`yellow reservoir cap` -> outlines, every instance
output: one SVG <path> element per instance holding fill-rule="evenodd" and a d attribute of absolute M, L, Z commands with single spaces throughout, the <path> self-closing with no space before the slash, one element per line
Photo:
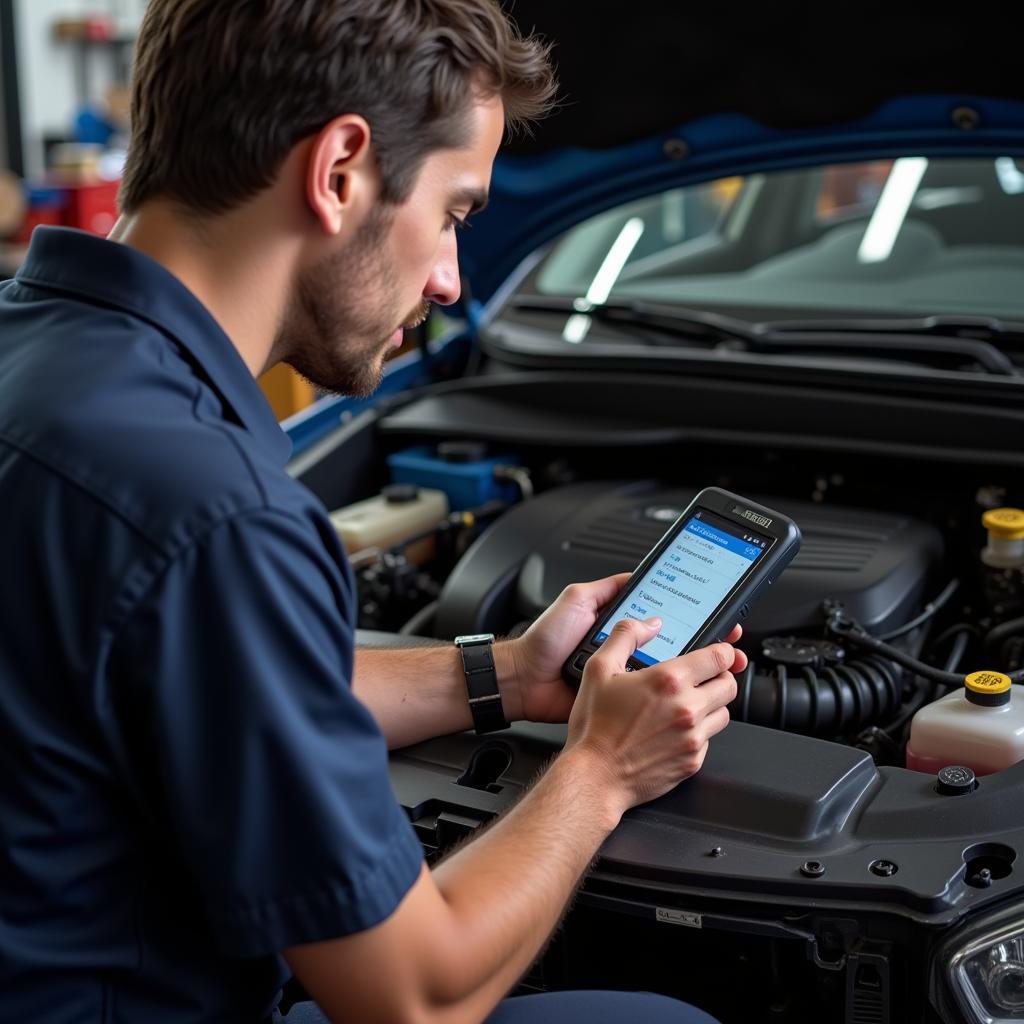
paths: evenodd
<path fill-rule="evenodd" d="M 1013 508 L 999 508 L 986 511 L 982 518 L 982 524 L 989 533 L 992 538 L 999 540 L 1019 540 L 1024 539 L 1024 511 Z"/>
<path fill-rule="evenodd" d="M 973 692 L 984 694 L 996 694 L 1006 692 L 1011 688 L 1012 682 L 1009 676 L 1001 672 L 989 671 L 977 671 L 966 676 L 965 681 L 966 688 Z"/>
<path fill-rule="evenodd" d="M 973 704 L 986 707 L 995 707 L 1008 704 L 1011 699 L 1011 691 L 1012 683 L 1010 677 L 1004 673 L 992 671 L 978 671 L 965 676 L 965 695 L 968 701 Z"/>

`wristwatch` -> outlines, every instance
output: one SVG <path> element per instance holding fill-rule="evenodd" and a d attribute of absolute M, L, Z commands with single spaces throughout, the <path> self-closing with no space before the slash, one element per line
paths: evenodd
<path fill-rule="evenodd" d="M 498 686 L 493 653 L 493 645 L 495 638 L 493 634 L 460 635 L 454 639 L 454 643 L 461 651 L 468 695 L 468 700 L 476 732 L 479 735 L 508 728 L 510 724 L 505 718 Z"/>

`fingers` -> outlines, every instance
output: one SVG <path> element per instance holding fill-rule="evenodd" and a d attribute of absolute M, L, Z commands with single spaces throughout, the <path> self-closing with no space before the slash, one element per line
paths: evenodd
<path fill-rule="evenodd" d="M 748 659 L 745 653 L 736 649 L 734 662 L 729 671 L 737 673 L 742 671 L 747 667 Z M 735 644 L 742 638 L 743 632 L 742 626 L 737 624 L 724 639 L 724 643 Z"/>
<path fill-rule="evenodd" d="M 707 739 L 709 740 L 724 730 L 730 724 L 730 714 L 727 707 L 723 706 L 711 712 L 704 720 L 704 733 Z"/>
<path fill-rule="evenodd" d="M 702 768 L 710 747 L 711 739 L 726 728 L 730 720 L 727 708 L 720 708 L 708 715 L 701 724 L 701 728 L 689 734 L 683 745 L 683 759 L 679 782 L 695 774 Z"/>
<path fill-rule="evenodd" d="M 672 666 L 673 670 L 681 674 L 680 681 L 690 685 L 698 685 L 714 678 L 722 673 L 731 671 L 739 652 L 728 643 L 723 642 L 710 645 L 704 648 L 694 651 L 662 664 L 668 666 Z"/>
<path fill-rule="evenodd" d="M 662 625 L 660 617 L 643 621 L 624 619 L 616 624 L 598 652 L 590 659 L 590 663 L 602 664 L 614 671 L 622 671 L 627 661 L 637 649 L 653 639 Z"/>
<path fill-rule="evenodd" d="M 683 760 L 680 764 L 680 781 L 697 773 L 703 765 L 711 740 L 728 726 L 730 719 L 730 714 L 726 705 L 722 704 L 711 709 L 691 726 L 686 725 L 686 716 L 677 716 L 677 726 L 680 730 L 678 748 Z M 713 685 L 720 689 L 719 700 L 728 696 L 729 688 L 726 684 L 725 678 L 720 678 L 699 688 L 698 693 Z"/>
<path fill-rule="evenodd" d="M 734 676 L 728 672 L 719 675 L 695 689 L 694 696 L 700 698 L 700 704 L 696 705 L 697 714 L 707 717 L 716 712 L 727 707 L 737 696 L 737 684 Z"/>
<path fill-rule="evenodd" d="M 574 584 L 567 588 L 566 595 L 575 603 L 585 607 L 595 613 L 600 609 L 609 604 L 620 591 L 630 577 L 630 573 L 622 573 L 588 583 Z"/>

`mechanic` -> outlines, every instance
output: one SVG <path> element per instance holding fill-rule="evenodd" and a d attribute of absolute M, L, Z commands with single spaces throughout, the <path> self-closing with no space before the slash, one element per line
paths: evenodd
<path fill-rule="evenodd" d="M 554 79 L 545 47 L 518 35 L 491 0 L 248 0 L 150 0 L 138 45 L 133 87 L 133 136 L 121 193 L 123 217 L 110 240 L 60 229 L 37 230 L 21 273 L 0 291 L 0 673 L 0 1003 L 5 1021 L 248 1022 L 279 1020 L 279 987 L 292 971 L 315 1002 L 293 1007 L 286 1019 L 353 1021 L 710 1021 L 701 1011 L 650 993 L 560 993 L 503 1000 L 543 947 L 597 849 L 628 808 L 662 794 L 700 768 L 710 738 L 725 726 L 743 655 L 727 642 L 627 676 L 625 659 L 656 632 L 658 621 L 622 623 L 589 664 L 575 703 L 558 670 L 626 577 L 569 587 L 523 637 L 492 648 L 504 718 L 569 722 L 567 747 L 513 811 L 431 871 L 388 782 L 387 749 L 474 726 L 458 649 L 354 651 L 354 579 L 323 507 L 284 471 L 289 447 L 254 378 L 284 361 L 322 388 L 366 396 L 378 385 L 385 357 L 433 303 L 450 304 L 460 295 L 454 228 L 483 203 L 504 127 L 537 118 L 551 103 Z"/>

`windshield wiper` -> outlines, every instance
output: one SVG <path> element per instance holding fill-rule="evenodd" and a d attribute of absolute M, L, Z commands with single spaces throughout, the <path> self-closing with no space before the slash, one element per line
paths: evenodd
<path fill-rule="evenodd" d="M 627 327 L 632 324 L 655 329 L 666 335 L 718 344 L 724 339 L 755 342 L 757 335 L 757 325 L 730 316 L 676 307 L 669 308 L 636 300 L 618 301 L 595 304 L 583 299 L 570 300 L 560 297 L 533 296 L 528 298 L 515 298 L 510 303 L 511 308 L 527 312 L 551 313 L 571 316 L 584 315 L 599 321 Z"/>
<path fill-rule="evenodd" d="M 937 316 L 916 320 L 802 320 L 762 323 L 752 323 L 725 315 L 675 307 L 669 308 L 639 301 L 618 301 L 599 305 L 557 297 L 532 297 L 512 300 L 511 307 L 522 311 L 591 316 L 596 320 L 624 327 L 634 326 L 652 329 L 668 337 L 681 338 L 736 350 L 779 353 L 784 352 L 842 351 L 873 352 L 889 355 L 904 353 L 969 357 L 990 374 L 1018 376 L 1020 372 L 1007 355 L 984 338 L 957 333 L 961 331 L 1003 337 L 1019 336 L 1019 331 L 990 318 L 952 317 Z"/>
<path fill-rule="evenodd" d="M 837 345 L 850 344 L 865 348 L 868 341 L 882 348 L 971 355 L 990 373 L 1019 376 L 1020 371 L 1006 353 L 989 342 L 993 340 L 1021 342 L 1024 338 L 1024 327 L 989 317 L 935 315 L 921 318 L 883 319 L 879 318 L 815 319 L 767 322 L 756 326 L 770 336 L 787 338 L 813 335 L 814 341 L 834 340 Z"/>

